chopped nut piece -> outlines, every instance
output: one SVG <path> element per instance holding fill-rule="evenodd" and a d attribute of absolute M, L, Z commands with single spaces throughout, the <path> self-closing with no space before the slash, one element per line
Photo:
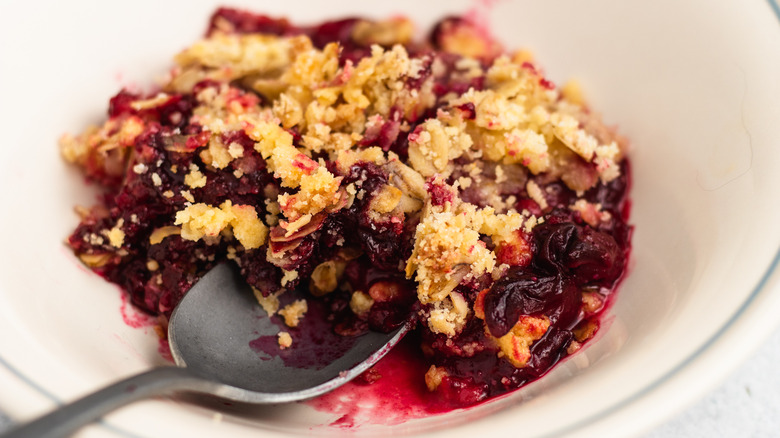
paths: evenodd
<path fill-rule="evenodd" d="M 91 268 L 98 268 L 106 265 L 114 256 L 109 253 L 104 253 L 102 254 L 80 254 L 79 257 L 84 264 Z"/>
<path fill-rule="evenodd" d="M 174 226 L 166 226 L 156 229 L 150 234 L 149 241 L 150 245 L 155 245 L 160 243 L 167 237 L 174 235 L 181 235 L 181 228 Z"/>
<path fill-rule="evenodd" d="M 577 352 L 581 349 L 583 345 L 575 340 L 572 340 L 568 347 L 567 346 L 566 354 L 571 355 Z"/>
<path fill-rule="evenodd" d="M 374 196 L 371 203 L 371 209 L 381 214 L 388 213 L 394 210 L 401 201 L 403 194 L 399 189 L 389 185 L 385 185 Z"/>
<path fill-rule="evenodd" d="M 360 291 L 356 291 L 352 294 L 349 306 L 353 313 L 358 316 L 364 316 L 367 314 L 374 302 L 370 295 Z"/>
<path fill-rule="evenodd" d="M 542 210 L 548 209 L 548 204 L 546 199 L 542 190 L 533 180 L 529 180 L 526 185 L 526 189 L 530 198 L 536 202 Z"/>
<path fill-rule="evenodd" d="M 334 291 L 337 287 L 346 266 L 346 262 L 331 260 L 322 263 L 315 268 L 311 275 L 311 280 L 309 284 L 309 289 L 312 294 L 316 296 L 321 296 Z"/>
<path fill-rule="evenodd" d="M 395 300 L 397 298 L 403 293 L 402 291 L 404 286 L 395 281 L 380 280 L 373 283 L 370 287 L 368 293 L 372 299 L 378 302 L 383 302 Z"/>

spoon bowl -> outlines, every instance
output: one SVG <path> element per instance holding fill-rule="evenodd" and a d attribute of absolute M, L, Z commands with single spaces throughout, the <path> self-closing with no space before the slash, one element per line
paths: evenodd
<path fill-rule="evenodd" d="M 218 382 L 224 386 L 219 395 L 233 400 L 252 403 L 281 403 L 311 398 L 334 389 L 357 376 L 379 360 L 401 339 L 408 329 L 404 326 L 389 334 L 370 331 L 353 338 L 347 338 L 334 334 L 324 319 L 324 311 L 314 301 L 310 302 L 306 320 L 301 322 L 301 327 L 290 329 L 275 323 L 258 304 L 251 289 L 231 265 L 221 264 L 212 270 L 191 289 L 173 313 L 168 330 L 172 355 L 178 366 L 185 367 L 194 375 Z M 289 349 L 281 350 L 276 340 L 279 331 L 289 331 L 293 337 L 293 344 Z M 305 295 L 298 291 L 287 291 L 284 296 L 289 300 L 302 299 Z"/>
<path fill-rule="evenodd" d="M 389 333 L 368 332 L 354 337 L 343 337 L 334 333 L 324 319 L 326 308 L 312 299 L 305 320 L 296 327 L 287 328 L 276 322 L 261 308 L 252 291 L 233 266 L 223 263 L 210 270 L 184 297 L 173 312 L 168 329 L 169 342 L 176 366 L 159 367 L 125 379 L 84 397 L 2 435 L 3 438 L 50 438 L 66 436 L 115 409 L 137 400 L 180 392 L 191 392 L 209 394 L 233 401 L 258 404 L 275 404 L 303 400 L 321 395 L 346 383 L 372 366 L 403 338 L 410 328 L 408 323 Z M 281 330 L 290 331 L 294 344 L 283 351 L 277 341 Z M 302 298 L 303 294 L 289 290 L 283 295 L 286 300 Z"/>

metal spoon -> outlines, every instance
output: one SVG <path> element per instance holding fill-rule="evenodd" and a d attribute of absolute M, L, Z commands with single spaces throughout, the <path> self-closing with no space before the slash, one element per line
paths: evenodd
<path fill-rule="evenodd" d="M 137 400 L 179 392 L 206 393 L 234 401 L 259 404 L 276 404 L 308 399 L 330 391 L 356 377 L 383 357 L 410 330 L 407 325 L 387 334 L 369 331 L 342 350 L 343 354 L 334 360 L 304 368 L 298 364 L 290 366 L 280 357 L 271 357 L 249 345 L 259 338 L 274 339 L 280 328 L 273 324 L 254 298 L 251 289 L 232 266 L 223 263 L 210 271 L 188 292 L 172 314 L 168 331 L 171 350 L 177 366 L 159 367 L 125 379 L 55 410 L 2 436 L 6 438 L 43 438 L 67 436 L 113 410 Z M 288 357 L 294 357 L 296 349 L 287 350 Z"/>

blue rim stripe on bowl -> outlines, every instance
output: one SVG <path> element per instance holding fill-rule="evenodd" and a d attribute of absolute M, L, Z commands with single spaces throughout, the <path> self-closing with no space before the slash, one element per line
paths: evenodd
<path fill-rule="evenodd" d="M 0 366 L 8 370 L 25 384 L 60 406 L 64 404 L 62 400 L 18 370 L 9 363 L 0 355 Z M 139 435 L 137 435 L 115 426 L 101 419 L 97 423 L 113 432 L 127 438 L 146 438 Z M 17 424 L 14 419 L 9 417 L 12 421 L 11 426 L 12 430 Z"/>
<path fill-rule="evenodd" d="M 640 399 L 656 389 L 688 366 L 719 340 L 722 335 L 730 329 L 739 318 L 755 300 L 764 289 L 768 281 L 774 274 L 780 264 L 780 247 L 779 247 L 768 269 L 763 275 L 747 299 L 727 322 L 706 342 L 686 359 L 678 365 L 642 390 L 604 410 L 567 427 L 548 434 L 546 436 L 554 436 L 566 433 L 587 425 L 591 424 L 607 415 L 611 414 Z M 24 383 L 59 406 L 63 405 L 63 401 L 14 367 L 0 355 L 0 366 L 6 369 Z M 108 423 L 104 420 L 100 420 L 98 424 L 115 433 L 128 438 L 145 438 Z M 768 4 L 780 24 L 780 4 L 775 0 L 767 0 Z"/>
<path fill-rule="evenodd" d="M 776 0 L 768 0 L 769 4 L 778 20 L 780 20 L 780 7 L 777 2 Z"/>

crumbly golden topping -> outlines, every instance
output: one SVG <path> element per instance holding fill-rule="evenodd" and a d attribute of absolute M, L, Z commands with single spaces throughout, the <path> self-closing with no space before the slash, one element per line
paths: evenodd
<path fill-rule="evenodd" d="M 188 240 L 198 240 L 204 238 L 216 239 L 223 231 L 231 227 L 234 237 L 247 249 L 258 248 L 264 244 L 269 230 L 258 217 L 254 207 L 247 205 L 233 205 L 231 201 L 226 201 L 217 208 L 203 203 L 193 204 L 176 214 L 175 225 L 181 225 L 181 237 Z"/>
<path fill-rule="evenodd" d="M 253 287 L 253 293 L 256 299 L 260 305 L 270 318 L 272 316 L 279 310 L 280 303 L 278 297 L 281 294 L 282 290 L 276 292 L 267 296 L 263 296 L 261 292 L 257 289 Z"/>
<path fill-rule="evenodd" d="M 198 188 L 205 187 L 207 182 L 207 178 L 200 171 L 198 167 L 194 164 L 190 166 L 190 172 L 185 177 L 185 184 L 191 188 Z"/>
<path fill-rule="evenodd" d="M 418 284 L 418 297 L 422 303 L 441 301 L 461 282 L 466 275 L 479 275 L 492 271 L 495 265 L 495 256 L 480 239 L 479 229 L 481 224 L 481 218 L 469 215 L 466 211 L 450 210 L 435 211 L 439 209 L 431 207 L 417 228 L 414 251 L 407 263 L 406 272 L 410 278 L 413 274 Z"/>
<path fill-rule="evenodd" d="M 109 240 L 110 245 L 116 248 L 121 248 L 124 242 L 125 236 L 125 232 L 120 228 L 123 226 L 124 220 L 120 218 L 114 227 L 106 233 Z"/>
<path fill-rule="evenodd" d="M 462 329 L 466 322 L 470 311 L 469 306 L 461 294 L 452 291 L 445 300 L 433 302 L 433 308 L 428 315 L 428 327 L 435 333 L 442 333 L 451 337 L 456 335 Z"/>
<path fill-rule="evenodd" d="M 189 240 L 198 240 L 204 237 L 216 238 L 222 231 L 228 227 L 233 217 L 229 205 L 224 209 L 207 205 L 203 203 L 191 205 L 176 214 L 176 218 L 175 225 L 182 225 L 181 234 L 182 238 Z"/>
<path fill-rule="evenodd" d="M 436 175 L 451 174 L 453 165 L 452 160 L 461 157 L 473 144 L 473 140 L 464 130 L 465 126 L 461 123 L 453 126 L 443 124 L 441 119 L 428 119 L 410 136 L 409 149 L 409 161 L 413 168 L 424 177 L 430 177 Z M 444 113 L 438 116 L 442 119 L 451 119 L 448 114 Z"/>
<path fill-rule="evenodd" d="M 435 391 L 441 384 L 443 378 L 447 376 L 447 370 L 443 367 L 436 367 L 435 365 L 431 365 L 426 373 L 424 377 L 427 388 L 431 391 Z"/>
<path fill-rule="evenodd" d="M 531 252 L 521 233 L 530 233 L 550 207 L 550 195 L 536 181 L 560 181 L 578 194 L 619 177 L 624 142 L 589 111 L 579 86 L 573 81 L 558 91 L 541 75 L 528 51 L 502 56 L 500 45 L 468 26 L 442 30 L 441 49 L 461 56 L 450 65 L 435 56 L 407 49 L 413 27 L 407 19 L 393 19 L 379 22 L 359 21 L 352 30 L 352 39 L 371 48 L 358 61 L 340 59 L 341 46 L 334 42 L 318 48 L 306 35 L 284 36 L 233 33 L 232 23 L 218 20 L 212 33 L 175 57 L 176 67 L 159 94 L 129 104 L 134 111 L 152 111 L 174 102 L 178 93 L 192 93 L 194 101 L 190 123 L 199 126 L 200 133 L 182 133 L 164 146 L 171 153 L 196 155 L 202 165 L 172 166 L 170 171 L 183 181 L 186 190 L 168 190 L 159 163 L 147 162 L 131 147 L 148 127 L 140 116 L 124 112 L 80 135 L 61 138 L 62 156 L 104 177 L 121 179 L 129 168 L 135 178 L 149 178 L 169 202 L 183 199 L 172 223 L 155 228 L 148 243 L 156 246 L 171 236 L 212 245 L 234 240 L 280 269 L 280 287 L 297 282 L 299 271 L 286 268 L 304 236 L 320 229 L 326 217 L 370 196 L 366 216 L 376 224 L 416 224 L 411 255 L 399 269 L 416 282 L 429 330 L 454 338 L 476 311 L 456 289 L 461 283 L 504 272 L 509 263 L 521 263 Z M 237 181 L 258 166 L 246 157 L 257 152 L 278 184 L 258 190 L 266 200 L 257 208 L 225 201 L 215 205 L 197 201 L 217 171 L 230 168 Z M 528 361 L 530 345 L 546 332 L 550 320 L 525 315 L 509 333 L 495 341 L 510 362 L 520 368 Z M 341 256 L 312 266 L 309 290 L 318 297 L 339 288 L 349 257 Z M 280 310 L 277 293 L 265 297 L 256 290 L 257 299 L 270 316 L 278 312 L 289 327 L 295 327 L 308 308 L 305 301 L 296 301 Z M 358 182 L 344 183 L 345 177 L 357 164 L 372 164 L 386 173 L 387 181 L 369 192 Z M 593 227 L 610 218 L 600 206 L 578 198 L 569 208 Z M 446 76 L 461 81 L 485 79 L 458 93 L 437 94 L 436 80 Z M 352 291 L 349 307 L 358 317 L 367 313 L 375 301 L 367 291 Z M 126 235 L 121 221 L 94 239 L 106 238 L 107 247 L 122 248 Z M 113 258 L 111 253 L 79 254 L 87 266 L 101 266 Z M 408 149 L 392 152 L 382 137 L 405 138 Z M 437 387 L 445 371 L 432 367 L 425 379 L 429 387 Z M 538 210 L 519 209 L 519 195 L 531 201 Z M 279 347 L 288 348 L 292 341 L 288 333 L 279 333 Z M 235 132 L 249 137 L 251 146 L 236 140 Z M 239 259 L 234 248 L 229 258 Z M 425 120 L 410 124 L 424 114 Z"/>
<path fill-rule="evenodd" d="M 495 339 L 501 351 L 500 353 L 516 367 L 521 368 L 525 366 L 531 356 L 530 347 L 535 341 L 540 339 L 546 332 L 550 325 L 550 320 L 546 317 L 521 316 L 516 325 L 505 336 Z"/>
<path fill-rule="evenodd" d="M 286 349 L 291 347 L 293 342 L 291 335 L 287 332 L 280 332 L 277 334 L 277 338 L 280 349 Z"/>
<path fill-rule="evenodd" d="M 278 309 L 278 314 L 284 318 L 284 322 L 287 326 L 292 328 L 297 327 L 300 321 L 308 310 L 308 303 L 304 300 L 300 299 L 295 301 L 292 303 L 279 310 Z"/>

